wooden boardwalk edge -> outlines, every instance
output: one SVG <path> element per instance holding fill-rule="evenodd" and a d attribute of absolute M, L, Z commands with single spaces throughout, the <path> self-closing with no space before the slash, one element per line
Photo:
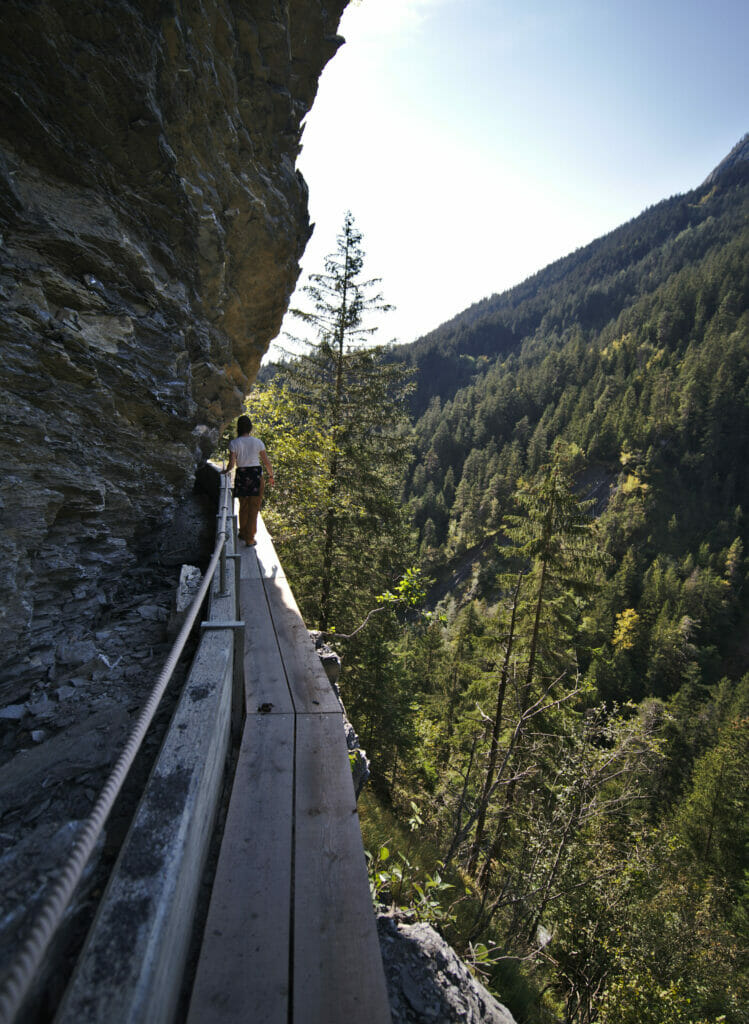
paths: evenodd
<path fill-rule="evenodd" d="M 355 1020 L 373 1024 L 389 1024 L 391 1018 L 351 774 L 341 715 L 297 715 L 296 770 L 293 985 L 294 1022 L 341 1024 Z"/>
<path fill-rule="evenodd" d="M 241 618 L 246 622 L 245 654 L 246 722 L 187 1020 L 188 1024 L 349 1024 L 354 1017 L 363 1024 L 390 1024 L 391 1018 L 343 725 L 342 708 L 322 668 L 266 530 L 260 527 L 257 548 L 241 550 L 240 581 Z"/>

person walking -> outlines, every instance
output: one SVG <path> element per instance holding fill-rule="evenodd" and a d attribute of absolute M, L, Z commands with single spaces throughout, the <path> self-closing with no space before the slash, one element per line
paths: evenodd
<path fill-rule="evenodd" d="M 228 466 L 223 472 L 228 474 L 236 467 L 233 494 L 239 501 L 239 537 L 249 546 L 256 546 L 257 516 L 262 504 L 264 489 L 264 480 L 261 462 L 267 471 L 270 485 L 274 485 L 274 476 L 272 467 L 262 440 L 252 436 L 252 422 L 248 416 L 242 414 L 237 421 L 237 437 L 230 442 L 230 458 Z"/>

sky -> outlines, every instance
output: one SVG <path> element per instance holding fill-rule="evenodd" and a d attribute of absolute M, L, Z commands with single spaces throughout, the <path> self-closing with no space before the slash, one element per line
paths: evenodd
<path fill-rule="evenodd" d="M 308 183 L 310 216 L 316 227 L 303 258 L 300 287 L 334 247 L 346 210 L 351 210 L 363 238 L 366 277 L 380 277 L 383 296 L 396 310 L 378 317 L 376 342 L 411 342 L 482 298 L 506 290 L 557 259 L 605 234 L 660 200 L 696 187 L 749 129 L 749 2 L 740 0 L 352 0 L 338 30 L 348 40 L 322 72 L 317 98 L 306 120 L 298 166 Z M 290 343 L 282 335 L 268 353 L 271 358 Z M 299 325 L 287 317 L 282 331 L 299 334 Z M 290 305 L 304 308 L 308 303 L 298 289 Z"/>

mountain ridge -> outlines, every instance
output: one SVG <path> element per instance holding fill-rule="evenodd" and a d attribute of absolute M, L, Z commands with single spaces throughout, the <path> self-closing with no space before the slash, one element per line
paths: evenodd
<path fill-rule="evenodd" d="M 733 170 L 737 165 L 749 161 L 749 131 L 737 143 L 726 156 L 709 174 L 700 187 L 704 187 L 712 184 L 728 171 Z"/>
<path fill-rule="evenodd" d="M 467 364 L 464 359 L 493 358 L 518 349 L 523 339 L 541 329 L 565 330 L 570 317 L 549 317 L 550 290 L 568 287 L 573 277 L 578 291 L 597 283 L 598 293 L 590 293 L 582 318 L 583 328 L 599 329 L 624 307 L 631 296 L 627 291 L 627 281 L 620 276 L 624 254 L 629 266 L 635 260 L 653 259 L 661 246 L 676 241 L 683 232 L 718 217 L 733 188 L 749 182 L 749 134 L 742 139 L 698 187 L 660 201 L 618 227 L 544 267 L 514 287 L 479 300 L 415 341 L 391 347 L 391 358 L 404 358 L 417 367 L 419 382 L 411 408 L 417 418 L 437 392 L 427 384 L 435 375 L 444 383 L 450 382 L 446 392 L 453 394 L 472 379 L 476 371 L 475 363 Z"/>

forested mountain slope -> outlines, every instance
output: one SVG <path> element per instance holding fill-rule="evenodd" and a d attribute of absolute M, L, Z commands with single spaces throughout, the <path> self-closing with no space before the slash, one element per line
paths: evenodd
<path fill-rule="evenodd" d="M 486 299 L 397 354 L 417 367 L 416 454 L 403 488 L 423 570 L 436 579 L 446 630 L 433 623 L 420 639 L 401 640 L 389 690 L 355 692 L 350 711 L 390 760 L 383 788 L 403 816 L 416 804 L 427 809 L 442 862 L 458 864 L 480 893 L 480 910 L 459 930 L 465 941 L 487 936 L 532 967 L 519 972 L 542 992 L 510 1003 L 520 1019 L 610 1024 L 748 1022 L 749 881 L 746 764 L 749 757 L 749 612 L 746 557 L 749 491 L 749 137 L 745 137 L 700 188 L 665 202 L 502 295 Z"/>
<path fill-rule="evenodd" d="M 405 351 L 418 367 L 418 402 L 432 398 L 417 422 L 418 454 L 407 489 L 424 556 L 434 564 L 462 552 L 499 527 L 518 476 L 535 472 L 546 459 L 552 442 L 561 437 L 581 447 L 589 464 L 588 482 L 620 480 L 616 500 L 629 503 L 632 542 L 652 541 L 659 551 L 677 553 L 706 540 L 715 545 L 727 545 L 745 530 L 743 510 L 747 507 L 746 437 L 749 424 L 747 377 L 749 358 L 749 163 L 743 162 L 715 175 L 706 188 L 664 202 L 601 240 L 545 270 L 510 292 L 481 302 Z M 471 379 L 456 391 L 453 384 L 462 376 Z"/>

